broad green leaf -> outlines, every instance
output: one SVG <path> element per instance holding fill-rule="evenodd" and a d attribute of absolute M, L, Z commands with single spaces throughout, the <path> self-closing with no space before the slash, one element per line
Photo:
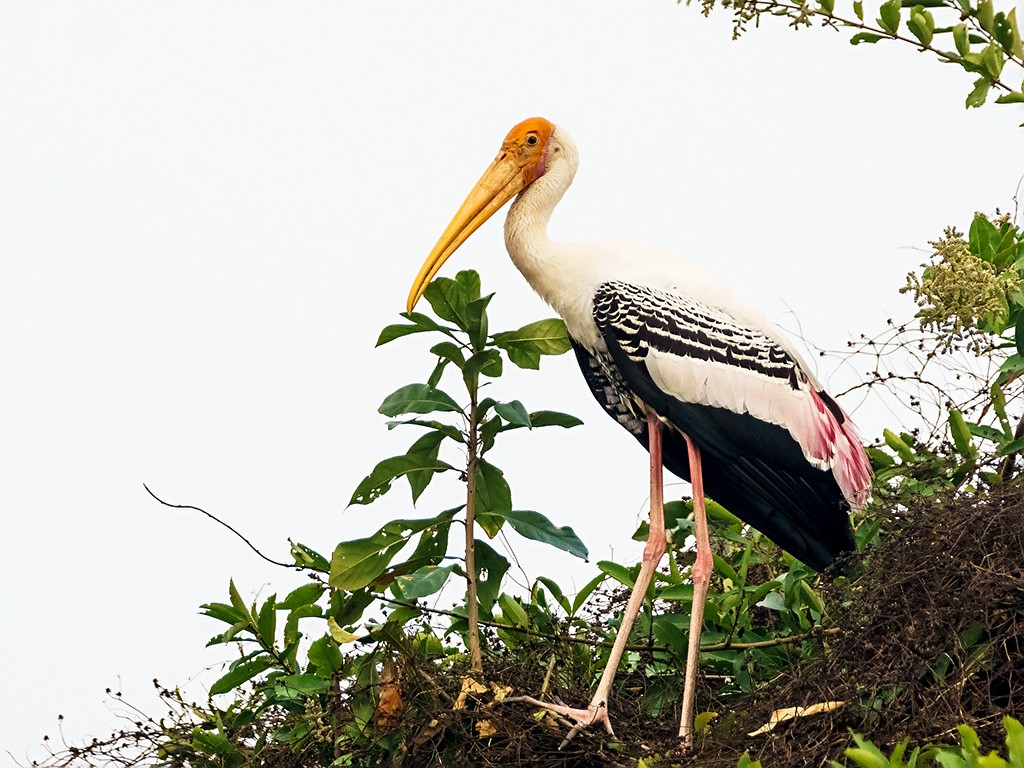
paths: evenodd
<path fill-rule="evenodd" d="M 438 431 L 433 431 L 425 434 L 415 441 L 407 452 L 408 456 L 422 457 L 435 464 L 445 464 L 438 461 L 439 446 L 446 436 L 444 432 Z M 436 473 L 443 470 L 416 471 L 406 472 L 405 476 L 409 483 L 414 505 Z"/>
<path fill-rule="evenodd" d="M 475 561 L 475 567 L 477 578 L 478 601 L 483 610 L 489 613 L 499 594 L 502 580 L 510 565 L 507 559 L 501 555 L 483 540 L 477 539 L 474 541 Z"/>
<path fill-rule="evenodd" d="M 494 349 L 486 349 L 472 355 L 463 367 L 463 379 L 470 390 L 474 385 L 474 380 L 477 375 L 482 375 L 492 378 L 498 377 L 502 374 L 503 362 L 500 353 Z"/>
<path fill-rule="evenodd" d="M 276 687 L 283 690 L 286 696 L 298 694 L 308 696 L 315 695 L 326 692 L 330 687 L 330 680 L 320 676 L 306 673 L 308 674 L 297 674 L 284 676 L 275 680 Z"/>
<path fill-rule="evenodd" d="M 273 658 L 266 654 L 262 654 L 249 661 L 234 667 L 212 684 L 209 692 L 211 696 L 227 693 L 269 668 L 274 662 Z"/>
<path fill-rule="evenodd" d="M 536 581 L 545 586 L 551 595 L 568 615 L 571 611 L 571 607 L 569 602 L 564 595 L 560 586 L 553 579 L 543 576 L 539 576 Z"/>
<path fill-rule="evenodd" d="M 497 403 L 494 408 L 496 413 L 512 425 L 532 428 L 533 424 L 530 415 L 520 401 L 514 400 L 508 403 Z"/>
<path fill-rule="evenodd" d="M 958 453 L 965 458 L 972 458 L 976 452 L 971 440 L 971 434 L 961 412 L 953 408 L 949 414 L 949 422 L 951 435 Z"/>
<path fill-rule="evenodd" d="M 907 22 L 908 27 L 914 36 L 925 46 L 930 45 L 933 39 L 934 25 L 934 20 L 930 13 L 926 12 L 919 12 L 915 10 L 911 12 Z"/>
<path fill-rule="evenodd" d="M 447 393 L 426 384 L 409 384 L 395 391 L 384 400 L 378 410 L 381 414 L 392 417 L 405 413 L 417 413 L 422 414 L 436 411 L 449 412 L 462 412 L 461 408 Z"/>
<path fill-rule="evenodd" d="M 479 275 L 474 269 L 460 270 L 455 277 L 455 281 L 462 289 L 470 302 L 481 299 L 481 279 Z"/>
<path fill-rule="evenodd" d="M 518 510 L 510 511 L 494 511 L 491 515 L 507 520 L 514 530 L 523 537 L 545 543 L 574 555 L 582 559 L 586 559 L 589 552 L 572 528 L 564 526 L 560 527 L 554 526 L 549 519 L 540 513 L 534 511 Z"/>
<path fill-rule="evenodd" d="M 977 437 L 997 443 L 1001 443 L 1006 439 L 1006 435 L 993 427 L 972 422 L 965 422 L 967 427 L 971 434 Z"/>
<path fill-rule="evenodd" d="M 979 0 L 977 7 L 977 12 L 975 16 L 984 30 L 990 34 L 994 33 L 995 28 L 994 21 L 994 5 L 992 0 Z"/>
<path fill-rule="evenodd" d="M 525 628 L 529 627 L 529 619 L 526 612 L 516 599 L 503 592 L 498 598 L 498 603 L 502 611 L 502 615 L 506 622 L 512 625 Z"/>
<path fill-rule="evenodd" d="M 880 17 L 877 21 L 883 29 L 894 35 L 897 33 L 900 23 L 900 18 L 902 6 L 902 0 L 889 0 L 880 6 Z"/>
<path fill-rule="evenodd" d="M 1012 766 L 1024 766 L 1024 725 L 1019 721 L 1012 717 L 1007 716 L 1003 718 L 1003 723 L 1006 733 L 1006 742 L 1008 750 L 1007 756 Z"/>
<path fill-rule="evenodd" d="M 494 294 L 471 301 L 466 308 L 467 333 L 474 350 L 480 350 L 485 347 L 488 337 L 488 324 L 487 307 Z"/>
<path fill-rule="evenodd" d="M 215 755 L 225 759 L 223 764 L 227 764 L 226 758 L 230 758 L 233 754 L 237 758 L 237 751 L 228 738 L 222 734 L 196 727 L 192 732 L 192 741 L 204 754 Z"/>
<path fill-rule="evenodd" d="M 358 540 L 340 543 L 336 548 L 332 559 L 329 583 L 334 588 L 347 591 L 356 590 L 369 585 L 380 576 L 397 553 L 405 544 L 404 538 L 399 537 L 397 542 L 394 537 L 379 533 L 374 536 Z"/>
<path fill-rule="evenodd" d="M 378 347 L 400 337 L 415 333 L 435 331 L 450 336 L 452 335 L 451 329 L 441 325 L 425 314 L 414 312 L 410 313 L 404 313 L 400 315 L 410 321 L 413 325 L 397 324 L 388 326 L 383 329 L 376 344 Z"/>
<path fill-rule="evenodd" d="M 276 599 L 276 595 L 272 595 L 265 602 L 259 612 L 257 621 L 258 633 L 260 638 L 267 647 L 273 647 L 276 634 L 276 620 L 277 614 Z"/>
<path fill-rule="evenodd" d="M 970 53 L 970 45 L 968 37 L 968 30 L 965 23 L 960 23 L 953 27 L 952 31 L 956 48 L 958 52 L 961 56 L 965 56 Z"/>
<path fill-rule="evenodd" d="M 240 613 L 235 607 L 220 603 L 208 603 L 200 606 L 204 615 L 214 618 L 231 625 L 241 622 L 249 623 L 247 613 Z"/>
<path fill-rule="evenodd" d="M 834 0 L 818 0 L 819 5 L 824 12 L 829 15 L 833 14 L 834 8 Z"/>
<path fill-rule="evenodd" d="M 359 640 L 361 636 L 344 629 L 332 616 L 328 618 L 328 629 L 332 639 L 339 644 L 345 644 Z"/>
<path fill-rule="evenodd" d="M 369 475 L 362 480 L 355 490 L 349 503 L 363 505 L 370 504 L 389 490 L 393 481 L 402 476 L 410 477 L 414 503 L 434 473 L 452 469 L 451 465 L 428 454 L 411 453 L 386 459 L 378 463 Z M 410 475 L 421 475 L 415 481 Z"/>
<path fill-rule="evenodd" d="M 497 534 L 501 527 L 502 518 L 498 518 L 488 514 L 494 512 L 506 512 L 512 507 L 511 496 L 511 490 L 500 469 L 481 458 L 477 461 L 476 480 L 476 507 L 477 521 L 487 534 L 492 538 Z"/>
<path fill-rule="evenodd" d="M 601 573 L 592 579 L 577 592 L 573 599 L 571 608 L 570 615 L 575 615 L 593 592 L 607 579 L 607 573 Z"/>
<path fill-rule="evenodd" d="M 863 22 L 864 18 L 863 5 L 862 0 L 856 0 L 853 4 L 854 11 L 859 20 Z"/>
<path fill-rule="evenodd" d="M 290 539 L 288 539 L 291 554 L 297 566 L 325 573 L 329 571 L 329 563 L 326 558 L 310 548 L 300 543 L 294 542 Z"/>
<path fill-rule="evenodd" d="M 439 567 L 435 565 L 428 565 L 410 574 L 400 576 L 396 579 L 396 583 L 405 599 L 413 600 L 435 594 L 442 588 L 456 566 Z"/>
<path fill-rule="evenodd" d="M 996 44 L 991 44 L 982 51 L 982 61 L 986 74 L 993 80 L 998 79 L 1002 71 L 1004 63 L 1004 57 L 1001 49 Z"/>
<path fill-rule="evenodd" d="M 582 425 L 583 421 L 576 417 L 568 414 L 554 411 L 541 410 L 530 413 L 530 420 L 533 427 L 558 426 L 565 428 L 571 428 L 577 426 Z"/>
<path fill-rule="evenodd" d="M 326 589 L 325 585 L 314 582 L 299 587 L 288 594 L 285 599 L 279 602 L 277 606 L 279 610 L 291 610 L 300 606 L 312 604 L 318 601 Z"/>
<path fill-rule="evenodd" d="M 343 666 L 343 658 L 337 644 L 330 635 L 324 635 L 311 644 L 308 651 L 309 661 L 314 664 L 323 677 L 330 677 Z"/>
<path fill-rule="evenodd" d="M 1013 91 L 1001 95 L 996 99 L 996 103 L 1004 104 L 1009 103 L 1024 103 L 1024 91 Z"/>
<path fill-rule="evenodd" d="M 250 623 L 254 623 L 254 618 L 246 606 L 233 582 L 233 579 L 229 579 L 229 595 L 232 606 L 244 619 Z"/>
<path fill-rule="evenodd" d="M 515 331 L 494 334 L 492 338 L 495 344 L 505 351 L 511 361 L 520 368 L 538 369 L 541 355 L 559 355 L 571 349 L 571 343 L 563 321 L 556 317 L 531 323 Z"/>
<path fill-rule="evenodd" d="M 996 455 L 1001 457 L 1020 452 L 1024 449 L 1024 437 L 1022 437 L 1000 446 Z"/>
<path fill-rule="evenodd" d="M 991 83 L 987 77 L 982 77 L 975 81 L 973 89 L 969 94 L 966 100 L 966 106 L 969 108 L 977 108 L 981 106 L 985 103 Z"/>
<path fill-rule="evenodd" d="M 912 462 L 916 457 L 913 449 L 902 437 L 887 429 L 883 429 L 883 437 L 887 445 L 905 462 Z"/>
<path fill-rule="evenodd" d="M 864 32 L 860 32 L 852 36 L 850 41 L 852 45 L 858 45 L 862 43 L 874 44 L 883 39 L 887 39 L 885 36 L 877 34 Z"/>
<path fill-rule="evenodd" d="M 424 292 L 424 296 L 430 304 L 435 314 L 442 319 L 455 323 L 458 328 L 464 331 L 466 330 L 466 306 L 470 300 L 464 287 L 454 280 L 443 277 L 435 277 Z"/>
<path fill-rule="evenodd" d="M 632 588 L 635 583 L 635 574 L 627 567 L 611 561 L 598 561 L 597 565 L 599 570 L 615 579 L 627 587 Z"/>
<path fill-rule="evenodd" d="M 431 353 L 443 359 L 456 364 L 460 369 L 465 363 L 465 357 L 461 347 L 450 341 L 445 341 L 437 344 L 430 348 Z"/>
<path fill-rule="evenodd" d="M 400 425 L 412 425 L 426 428 L 435 431 L 441 432 L 456 442 L 464 442 L 463 436 L 457 427 L 434 420 L 428 420 L 412 418 L 405 420 L 391 420 L 385 423 L 389 431 Z"/>

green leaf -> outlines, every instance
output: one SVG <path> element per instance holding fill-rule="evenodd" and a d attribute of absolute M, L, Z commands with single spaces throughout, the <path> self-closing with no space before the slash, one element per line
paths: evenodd
<path fill-rule="evenodd" d="M 442 391 L 426 384 L 411 384 L 400 388 L 388 396 L 377 410 L 385 416 L 393 417 L 405 413 L 428 413 L 436 411 L 455 412 L 462 412 L 461 408 L 449 395 Z"/>
<path fill-rule="evenodd" d="M 934 21 L 932 15 L 926 11 L 924 12 L 912 10 L 907 22 L 908 27 L 914 36 L 925 46 L 930 45 L 933 39 L 934 27 Z"/>
<path fill-rule="evenodd" d="M 412 453 L 386 459 L 378 463 L 371 473 L 361 481 L 355 490 L 348 504 L 370 504 L 389 490 L 393 481 L 402 476 L 410 477 L 410 485 L 412 489 L 414 502 L 419 497 L 417 491 L 422 492 L 434 473 L 452 469 L 451 465 L 427 454 Z M 413 481 L 411 475 L 421 475 Z"/>
<path fill-rule="evenodd" d="M 635 576 L 628 567 L 609 561 L 599 561 L 597 564 L 599 570 L 615 579 L 627 587 L 632 588 L 635 583 Z"/>
<path fill-rule="evenodd" d="M 460 270 L 455 277 L 455 281 L 462 289 L 470 302 L 481 299 L 481 279 L 479 275 L 474 269 Z"/>
<path fill-rule="evenodd" d="M 850 41 L 852 45 L 858 45 L 862 43 L 874 44 L 883 39 L 887 39 L 886 36 L 872 33 L 862 32 L 852 36 Z"/>
<path fill-rule="evenodd" d="M 984 30 L 990 34 L 994 34 L 994 6 L 992 0 L 979 0 L 975 16 Z"/>
<path fill-rule="evenodd" d="M 576 417 L 568 414 L 554 411 L 541 410 L 530 413 L 530 420 L 533 427 L 560 426 L 558 427 L 569 428 L 582 425 L 583 421 Z"/>
<path fill-rule="evenodd" d="M 1006 742 L 1008 750 L 1007 756 L 1012 766 L 1024 766 L 1024 725 L 1019 721 L 1012 717 L 1007 716 L 1002 720 L 1006 733 Z"/>
<path fill-rule="evenodd" d="M 506 512 L 512 507 L 511 490 L 500 469 L 499 469 L 482 458 L 478 460 L 476 472 L 476 507 L 477 521 L 487 534 L 492 538 L 497 534 L 501 527 L 501 518 L 490 515 L 491 512 Z"/>
<path fill-rule="evenodd" d="M 430 348 L 430 352 L 442 359 L 455 364 L 461 369 L 465 363 L 465 358 L 461 348 L 453 342 L 449 341 L 445 341 L 437 344 Z"/>
<path fill-rule="evenodd" d="M 856 15 L 860 21 L 863 21 L 864 19 L 863 5 L 862 0 L 856 0 L 853 4 L 853 8 Z"/>
<path fill-rule="evenodd" d="M 971 434 L 963 417 L 962 413 L 958 410 L 952 409 L 949 414 L 949 422 L 951 435 L 958 453 L 965 458 L 974 458 L 976 451 L 971 440 Z"/>
<path fill-rule="evenodd" d="M 290 552 L 296 565 L 305 568 L 318 571 L 325 573 L 329 571 L 329 563 L 326 558 L 310 548 L 300 543 L 294 542 L 289 538 Z"/>
<path fill-rule="evenodd" d="M 969 94 L 965 102 L 967 108 L 977 108 L 981 106 L 985 103 L 991 84 L 990 80 L 986 77 L 982 77 L 975 81 L 973 89 Z"/>
<path fill-rule="evenodd" d="M 401 537 L 395 542 L 395 537 L 378 532 L 372 537 L 341 543 L 335 549 L 331 564 L 329 583 L 334 588 L 347 591 L 356 590 L 369 585 L 380 576 L 397 553 L 405 544 L 405 540 Z"/>
<path fill-rule="evenodd" d="M 230 625 L 240 622 L 248 623 L 248 618 L 247 613 L 240 613 L 234 607 L 221 603 L 209 603 L 200 606 L 204 615 L 214 618 Z"/>
<path fill-rule="evenodd" d="M 1024 449 L 1024 436 L 999 446 L 997 453 L 997 456 L 1001 457 L 1020 452 Z"/>
<path fill-rule="evenodd" d="M 455 568 L 455 566 L 439 567 L 435 565 L 428 565 L 410 574 L 400 576 L 395 580 L 403 597 L 408 600 L 413 600 L 435 594 L 442 588 Z"/>
<path fill-rule="evenodd" d="M 902 0 L 889 0 L 880 6 L 880 17 L 877 21 L 883 29 L 893 35 L 897 33 L 899 27 L 902 5 Z"/>
<path fill-rule="evenodd" d="M 480 350 L 485 347 L 488 337 L 488 319 L 486 309 L 494 294 L 471 301 L 466 308 L 467 333 L 474 350 Z"/>
<path fill-rule="evenodd" d="M 471 300 L 464 286 L 455 280 L 436 276 L 427 287 L 424 293 L 424 298 L 426 298 L 437 316 L 454 323 L 463 331 L 467 330 L 466 306 Z"/>
<path fill-rule="evenodd" d="M 273 647 L 276 634 L 276 620 L 277 614 L 276 599 L 276 595 L 272 595 L 267 599 L 259 612 L 257 624 L 259 637 L 267 647 Z"/>
<path fill-rule="evenodd" d="M 502 580 L 510 565 L 507 559 L 501 555 L 483 540 L 476 539 L 474 543 L 478 601 L 483 610 L 489 613 L 499 594 Z"/>
<path fill-rule="evenodd" d="M 254 624 L 254 618 L 246 606 L 233 582 L 233 579 L 229 579 L 229 595 L 232 606 L 239 615 L 243 617 L 244 620 Z"/>
<path fill-rule="evenodd" d="M 968 30 L 965 22 L 955 25 L 952 31 L 955 45 L 958 52 L 961 56 L 965 56 L 970 53 L 970 44 L 968 38 Z"/>
<path fill-rule="evenodd" d="M 278 609 L 285 610 L 291 610 L 298 607 L 315 603 L 320 599 L 326 589 L 325 585 L 314 582 L 299 587 L 288 594 L 285 599 L 278 604 Z"/>
<path fill-rule="evenodd" d="M 1024 91 L 1013 91 L 1001 95 L 996 99 L 996 103 L 1002 104 L 1013 103 L 1024 103 Z"/>
<path fill-rule="evenodd" d="M 497 403 L 494 408 L 495 412 L 511 424 L 517 426 L 532 428 L 533 424 L 530 415 L 520 401 L 514 400 L 508 403 Z"/>
<path fill-rule="evenodd" d="M 404 313 L 400 315 L 410 321 L 412 325 L 401 324 L 389 325 L 383 329 L 376 344 L 378 347 L 400 337 L 415 333 L 435 331 L 449 336 L 453 335 L 450 329 L 441 325 L 425 314 L 414 312 L 410 313 Z"/>
<path fill-rule="evenodd" d="M 996 44 L 991 44 L 984 49 L 982 53 L 982 62 L 986 74 L 993 80 L 998 79 L 1002 71 L 1004 63 L 1004 57 L 1000 48 Z"/>
<path fill-rule="evenodd" d="M 502 612 L 502 616 L 506 622 L 514 626 L 528 628 L 530 622 L 526 612 L 516 599 L 502 592 L 497 599 Z"/>
<path fill-rule="evenodd" d="M 330 635 L 326 634 L 310 645 L 308 653 L 309 661 L 314 664 L 323 677 L 329 677 L 342 668 L 343 664 L 343 658 L 337 644 Z"/>
<path fill-rule="evenodd" d="M 607 579 L 607 573 L 601 573 L 596 576 L 580 589 L 574 597 L 572 603 L 570 615 L 575 615 L 593 592 Z"/>
<path fill-rule="evenodd" d="M 328 619 L 328 628 L 331 638 L 336 642 L 340 644 L 345 644 L 359 640 L 360 636 L 343 628 L 335 619 L 332 615 Z"/>
<path fill-rule="evenodd" d="M 407 451 L 408 456 L 422 457 L 436 465 L 445 463 L 438 461 L 439 446 L 446 436 L 444 432 L 434 430 L 423 435 Z M 414 505 L 436 473 L 441 470 L 421 470 L 406 472 L 405 476 L 409 483 Z"/>
<path fill-rule="evenodd" d="M 494 516 L 505 519 L 517 533 L 526 538 L 548 544 L 583 559 L 587 558 L 588 550 L 571 527 L 555 527 L 550 520 L 540 513 L 534 511 L 518 510 L 511 511 L 497 511 L 490 513 Z"/>
<path fill-rule="evenodd" d="M 570 612 L 571 605 L 564 595 L 562 589 L 554 580 L 544 576 L 539 576 L 536 581 L 544 585 L 555 600 L 563 609 L 568 615 Z"/>
<path fill-rule="evenodd" d="M 504 350 L 512 363 L 522 368 L 538 369 L 541 355 L 560 355 L 571 349 L 571 343 L 563 321 L 555 317 L 529 324 L 515 331 L 494 334 L 492 338 L 496 346 Z"/>
<path fill-rule="evenodd" d="M 916 457 L 912 447 L 899 435 L 887 429 L 883 429 L 883 437 L 887 445 L 906 463 L 914 461 Z"/>
<path fill-rule="evenodd" d="M 819 5 L 824 12 L 829 15 L 833 14 L 834 8 L 834 0 L 818 0 Z"/>
<path fill-rule="evenodd" d="M 296 694 L 310 696 L 326 692 L 330 687 L 330 680 L 320 676 L 306 673 L 308 674 L 297 674 L 284 676 L 275 680 L 278 690 L 283 690 L 286 696 L 292 696 Z"/>
<path fill-rule="evenodd" d="M 274 661 L 272 657 L 266 654 L 261 654 L 250 661 L 237 665 L 212 684 L 209 692 L 211 696 L 227 693 L 264 671 L 272 665 Z"/>
<path fill-rule="evenodd" d="M 472 389 L 474 385 L 474 379 L 478 374 L 494 378 L 498 377 L 502 374 L 503 362 L 500 353 L 494 349 L 486 349 L 472 355 L 463 367 L 463 378 L 468 388 Z"/>

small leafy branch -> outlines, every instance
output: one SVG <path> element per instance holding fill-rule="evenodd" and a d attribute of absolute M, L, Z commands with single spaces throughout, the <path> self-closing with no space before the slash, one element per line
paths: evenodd
<path fill-rule="evenodd" d="M 481 611 L 487 617 L 499 595 L 500 580 L 509 567 L 508 561 L 476 537 L 477 526 L 493 539 L 507 522 L 519 535 L 550 544 L 585 559 L 587 550 L 571 528 L 557 527 L 539 512 L 513 509 L 511 490 L 501 470 L 487 459 L 499 435 L 514 430 L 553 426 L 572 427 L 581 423 L 576 417 L 553 411 L 528 411 L 518 399 L 505 402 L 485 396 L 488 383 L 502 375 L 505 359 L 522 368 L 537 369 L 542 356 L 563 354 L 571 348 L 563 322 L 557 319 L 540 320 L 514 331 L 489 334 L 487 308 L 494 294 L 482 296 L 479 274 L 463 270 L 454 279 L 436 278 L 423 294 L 440 321 L 416 311 L 402 315 L 407 322 L 386 327 L 377 341 L 378 346 L 408 335 L 425 333 L 442 337 L 430 350 L 437 360 L 426 382 L 405 385 L 384 399 L 379 412 L 393 419 L 387 427 L 412 426 L 424 431 L 403 454 L 380 461 L 356 489 L 349 504 L 369 504 L 387 492 L 398 477 L 407 479 L 414 504 L 436 475 L 454 471 L 466 482 L 465 503 L 427 520 L 394 520 L 369 538 L 337 545 L 331 565 L 330 584 L 337 589 L 352 590 L 387 585 L 398 600 L 415 600 L 438 592 L 454 571 L 466 579 L 466 641 L 473 671 L 483 672 L 479 627 Z M 447 552 L 449 526 L 460 512 L 464 512 L 465 539 L 463 565 L 439 565 Z M 415 533 L 421 537 L 410 559 L 388 570 L 389 562 Z M 459 372 L 460 401 L 438 386 L 449 368 Z M 458 467 L 439 457 L 445 444 L 462 448 L 465 461 Z"/>
<path fill-rule="evenodd" d="M 816 19 L 825 27 L 854 30 L 850 41 L 853 45 L 872 44 L 887 40 L 899 41 L 935 56 L 943 63 L 955 64 L 976 78 L 966 100 L 966 107 L 979 107 L 986 102 L 990 91 L 997 91 L 996 104 L 1024 103 L 1024 81 L 1019 86 L 1008 82 L 1008 77 L 1024 77 L 1024 49 L 1014 7 L 1005 12 L 996 10 L 992 0 L 895 0 L 881 3 L 875 14 L 866 14 L 863 0 L 853 0 L 848 14 L 837 13 L 834 0 L 700 0 L 702 11 L 707 16 L 717 4 L 734 14 L 734 39 L 744 33 L 749 22 L 759 25 L 763 15 L 786 18 L 793 28 L 810 27 Z"/>

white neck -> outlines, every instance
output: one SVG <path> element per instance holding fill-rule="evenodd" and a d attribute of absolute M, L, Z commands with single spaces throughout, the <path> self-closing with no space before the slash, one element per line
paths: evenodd
<path fill-rule="evenodd" d="M 580 272 L 566 263 L 570 256 L 566 249 L 551 242 L 547 234 L 547 224 L 554 209 L 572 182 L 578 166 L 577 150 L 570 137 L 557 126 L 549 140 L 545 173 L 522 192 L 511 205 L 505 224 L 505 237 L 506 247 L 513 262 L 537 293 L 567 320 L 573 310 L 566 301 L 576 293 L 569 282 L 580 278 Z"/>

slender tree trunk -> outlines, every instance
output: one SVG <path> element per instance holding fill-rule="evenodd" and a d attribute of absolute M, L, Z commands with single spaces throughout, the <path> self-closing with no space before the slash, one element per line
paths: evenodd
<path fill-rule="evenodd" d="M 467 445 L 468 451 L 467 474 L 467 493 L 465 535 L 465 565 L 467 584 L 467 597 L 468 641 L 472 671 L 483 673 L 479 628 L 479 611 L 477 581 L 475 562 L 475 516 L 476 482 L 478 454 L 477 407 L 477 392 L 475 382 L 470 391 L 469 422 Z"/>

